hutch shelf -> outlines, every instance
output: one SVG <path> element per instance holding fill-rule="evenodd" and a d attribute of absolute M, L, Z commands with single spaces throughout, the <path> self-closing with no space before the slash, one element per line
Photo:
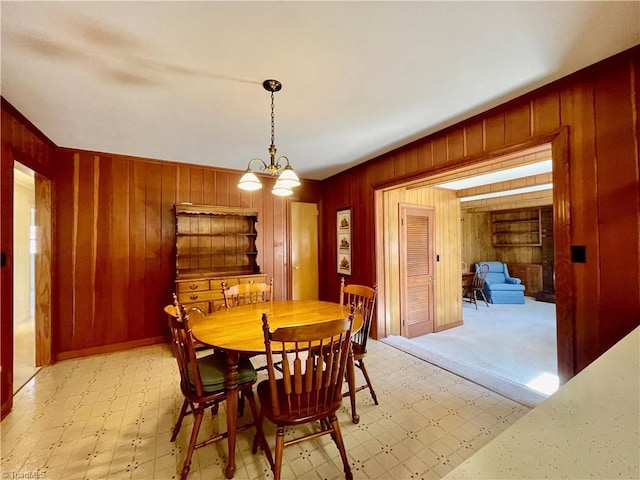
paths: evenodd
<path fill-rule="evenodd" d="M 231 285 L 248 282 L 265 282 L 265 275 L 261 274 L 257 259 L 258 252 L 256 247 L 258 214 L 256 210 L 234 207 L 225 207 L 205 205 L 175 204 L 176 238 L 176 288 L 179 302 L 190 308 L 195 306 L 207 313 L 217 310 L 223 305 L 222 282 Z"/>

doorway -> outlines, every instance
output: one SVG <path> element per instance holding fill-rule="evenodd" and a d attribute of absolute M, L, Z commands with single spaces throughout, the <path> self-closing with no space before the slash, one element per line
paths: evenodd
<path fill-rule="evenodd" d="M 318 300 L 319 296 L 318 251 L 318 207 L 316 203 L 290 202 L 290 225 L 291 237 L 290 246 L 291 284 L 290 291 L 292 300 Z"/>
<path fill-rule="evenodd" d="M 435 247 L 439 256 L 438 272 L 445 271 L 456 261 L 456 278 L 450 281 L 439 275 L 436 296 L 447 295 L 449 291 L 455 291 L 456 298 L 444 304 L 444 312 L 456 309 L 448 323 L 443 323 L 439 308 L 434 333 L 423 336 L 423 345 L 405 338 L 391 328 L 386 328 L 388 343 L 404 344 L 404 349 L 433 363 L 445 343 L 451 342 L 453 362 L 447 361 L 445 367 L 457 373 L 451 366 L 461 357 L 456 352 L 472 353 L 473 340 L 466 336 L 463 343 L 455 343 L 456 333 L 474 330 L 468 328 L 477 314 L 474 306 L 463 304 L 461 296 L 461 273 L 478 261 L 497 260 L 512 264 L 527 251 L 520 263 L 540 264 L 540 254 L 534 257 L 533 248 L 516 247 L 501 249 L 493 246 L 489 219 L 491 210 L 529 207 L 538 208 L 544 205 L 553 206 L 551 144 L 545 144 L 513 154 L 495 158 L 460 170 L 447 172 L 406 185 L 394 188 L 398 193 L 381 192 L 379 205 L 383 207 L 386 196 L 407 197 L 412 191 L 421 190 L 451 192 L 456 198 L 458 228 L 446 227 L 449 236 L 446 241 Z M 545 330 L 540 338 L 546 341 L 544 362 L 540 362 L 544 378 L 531 378 L 531 385 L 522 385 L 545 395 L 554 392 L 558 384 L 558 354 L 555 311 L 554 304 L 538 305 L 534 297 L 529 296 L 519 312 L 499 312 L 516 320 L 526 309 L 528 318 L 540 312 L 544 317 Z M 507 171 L 519 167 L 523 170 L 532 169 L 530 174 L 503 178 L 497 177 L 473 184 L 468 183 L 469 179 Z M 488 308 L 480 301 L 477 313 L 489 315 L 505 309 L 503 305 L 491 304 Z M 424 205 L 435 205 L 437 217 L 440 221 L 445 210 L 436 203 L 437 197 L 435 193 Z M 454 242 L 459 245 L 459 256 L 443 247 Z M 394 250 L 393 242 L 383 244 L 392 255 Z M 510 335 L 501 335 L 502 342 L 510 342 Z M 387 317 L 385 326 L 393 325 L 393 317 Z M 383 224 L 384 235 L 388 236 L 389 224 Z M 485 344 L 493 344 L 484 337 L 477 340 Z M 485 320 L 480 320 L 484 331 L 488 325 Z M 461 375 L 468 377 L 469 369 L 465 368 Z M 433 348 L 436 337 L 443 339 Z M 504 358 L 502 363 L 509 364 L 510 358 Z M 392 300 L 397 295 L 388 295 L 386 299 Z M 388 270 L 383 267 L 384 275 L 388 278 Z M 394 311 L 392 306 L 383 314 Z M 496 369 L 496 376 L 501 376 L 501 371 Z M 513 361 L 518 362 L 518 358 L 514 354 Z M 528 338 L 518 338 L 526 343 Z M 392 293 L 386 281 L 387 291 Z M 536 360 L 535 355 L 531 355 L 531 359 Z"/>
<path fill-rule="evenodd" d="M 13 243 L 14 247 L 13 292 L 13 376 L 14 380 L 13 389 L 14 394 L 23 386 L 40 370 L 36 365 L 36 334 L 35 313 L 36 229 L 35 180 L 33 171 L 17 163 L 14 168 L 14 204 Z"/>

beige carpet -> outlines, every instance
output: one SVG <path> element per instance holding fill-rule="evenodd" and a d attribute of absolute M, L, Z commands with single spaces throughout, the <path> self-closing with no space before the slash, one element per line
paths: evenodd
<path fill-rule="evenodd" d="M 463 303 L 463 326 L 410 339 L 399 336 L 391 336 L 381 340 L 386 343 L 527 405 L 534 406 L 542 401 L 557 389 L 557 367 L 555 305 L 542 302 L 526 297 L 525 305 L 504 305 L 492 304 L 488 307 L 481 301 L 477 308 L 467 302 Z"/>

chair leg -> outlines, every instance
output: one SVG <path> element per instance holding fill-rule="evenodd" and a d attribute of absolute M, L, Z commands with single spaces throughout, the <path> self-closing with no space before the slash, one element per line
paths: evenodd
<path fill-rule="evenodd" d="M 486 297 L 483 291 L 482 290 L 478 291 L 480 292 L 486 305 L 487 305 L 488 308 L 489 306 L 489 305 Z"/>
<path fill-rule="evenodd" d="M 352 480 L 353 476 L 350 467 L 341 433 L 340 427 L 339 423 L 335 414 L 332 414 L 329 418 L 330 423 L 333 428 L 333 432 L 332 436 L 337 446 L 341 456 L 343 463 L 345 475 L 346 480 Z"/>
<path fill-rule="evenodd" d="M 256 432 L 256 436 L 254 437 L 254 441 L 253 450 L 257 451 L 257 446 L 260 446 L 265 453 L 269 464 L 272 471 L 274 470 L 274 461 L 272 455 L 272 453 L 265 436 L 264 435 L 264 431 L 262 430 L 262 426 L 264 422 L 264 415 L 262 410 L 260 410 L 258 417 L 257 423 L 260 427 L 260 432 Z"/>
<path fill-rule="evenodd" d="M 275 461 L 273 469 L 274 476 L 274 480 L 280 480 L 281 475 L 283 455 L 284 445 L 284 426 L 278 425 L 276 433 L 275 452 Z"/>
<path fill-rule="evenodd" d="M 255 425 L 256 429 L 256 435 L 255 433 L 252 449 L 253 454 L 257 453 L 258 446 L 265 449 L 266 440 L 262 428 L 262 419 L 258 413 L 256 404 L 254 394 L 252 390 L 248 390 L 244 393 L 249 403 L 250 408 L 252 415 L 253 421 Z M 272 464 L 272 459 L 269 463 Z M 270 455 L 269 451 L 268 458 Z"/>
<path fill-rule="evenodd" d="M 362 359 L 358 361 L 358 365 L 362 372 L 364 376 L 369 390 L 373 400 L 374 400 L 375 406 L 379 404 L 369 376 L 363 360 Z"/>
<path fill-rule="evenodd" d="M 244 392 L 240 394 L 238 402 L 238 415 L 237 413 L 238 418 L 241 418 L 244 414 L 245 401 L 245 397 Z"/>
<path fill-rule="evenodd" d="M 355 424 L 359 423 L 360 418 L 356 410 L 356 390 L 357 388 L 355 378 L 355 361 L 350 357 L 347 362 L 347 374 L 348 392 L 350 399 L 352 415 L 352 422 Z"/>
<path fill-rule="evenodd" d="M 189 405 L 187 400 L 185 399 L 181 408 L 181 410 L 177 421 L 172 432 L 172 435 L 170 440 L 171 442 L 175 441 L 180 430 L 182 422 L 187 412 L 188 405 Z"/>
<path fill-rule="evenodd" d="M 186 480 L 189 472 L 193 453 L 194 452 L 200 427 L 203 419 L 204 413 L 204 409 L 197 407 L 194 412 L 194 421 L 189 444 L 183 465 L 183 468 L 181 472 L 181 480 Z"/>

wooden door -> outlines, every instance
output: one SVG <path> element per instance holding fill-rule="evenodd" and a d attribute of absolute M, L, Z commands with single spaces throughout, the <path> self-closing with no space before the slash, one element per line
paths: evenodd
<path fill-rule="evenodd" d="M 434 208 L 400 204 L 399 220 L 400 274 L 400 293 L 401 331 L 403 336 L 410 338 L 433 332 L 435 309 L 435 284 L 434 223 L 435 212 Z"/>
<path fill-rule="evenodd" d="M 313 203 L 291 202 L 291 263 L 291 291 L 293 300 L 318 300 L 319 296 L 318 263 L 318 213 L 317 204 Z"/>

